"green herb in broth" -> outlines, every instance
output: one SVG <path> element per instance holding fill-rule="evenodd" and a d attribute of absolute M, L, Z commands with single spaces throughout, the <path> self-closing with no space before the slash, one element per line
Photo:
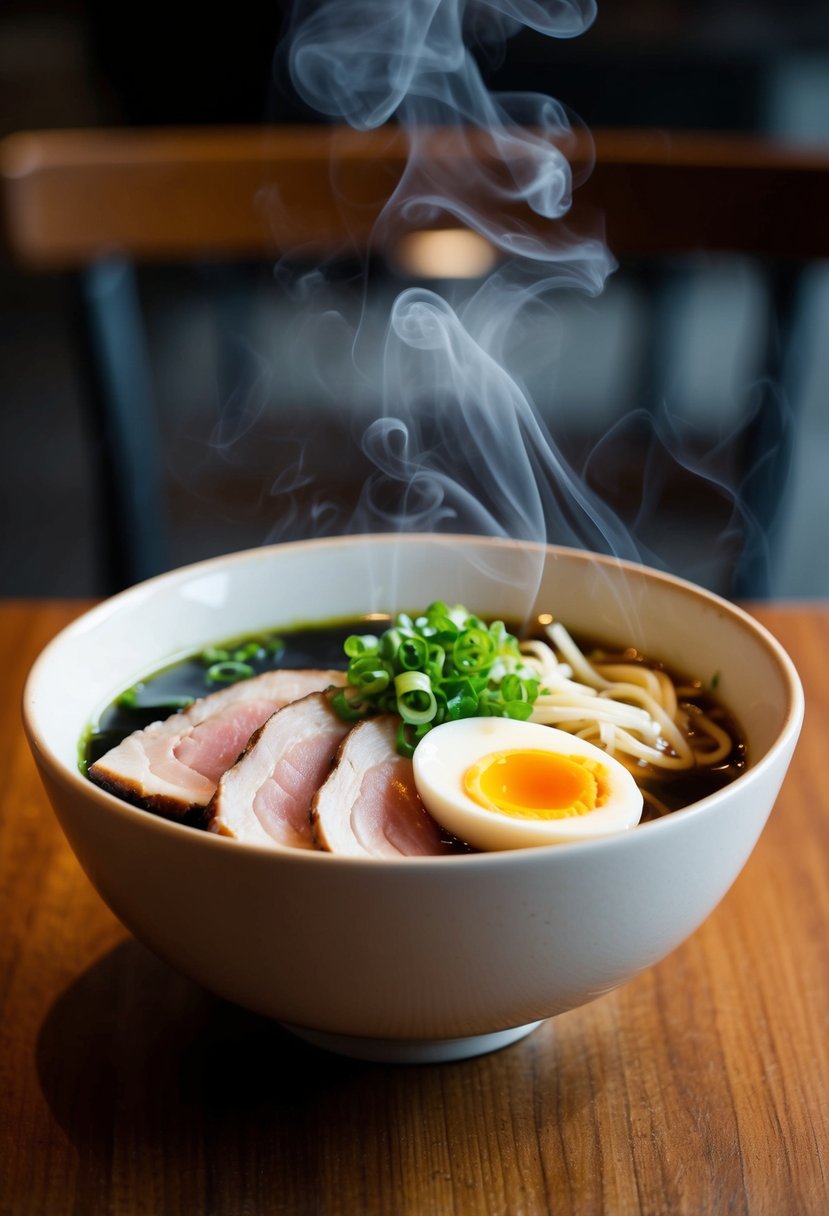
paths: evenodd
<path fill-rule="evenodd" d="M 285 650 L 285 642 L 281 637 L 269 633 L 244 639 L 241 643 L 230 643 L 220 647 L 210 646 L 194 657 L 204 668 L 204 691 L 252 677 L 264 670 L 277 665 L 277 660 L 281 660 Z M 150 712 L 183 708 L 192 703 L 200 693 L 162 694 L 148 690 L 148 686 L 160 682 L 162 673 L 147 682 L 142 681 L 125 690 L 116 700 L 120 708 Z"/>
<path fill-rule="evenodd" d="M 150 724 L 235 681 L 217 681 L 210 669 L 217 662 L 244 662 L 254 676 L 278 668 L 345 668 L 344 641 L 356 628 L 366 633 L 383 628 L 389 618 L 384 617 L 334 620 L 318 624 L 298 625 L 287 630 L 246 635 L 223 641 L 158 670 L 119 694 L 84 735 L 80 749 L 80 767 L 82 772 L 129 734 Z M 233 657 L 244 652 L 244 660 Z"/>

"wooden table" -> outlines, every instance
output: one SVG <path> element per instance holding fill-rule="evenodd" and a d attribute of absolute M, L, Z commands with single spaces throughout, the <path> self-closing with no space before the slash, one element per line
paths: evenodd
<path fill-rule="evenodd" d="M 0 1213 L 4 1216 L 119 1213 L 179 1214 L 304 1213 L 336 1214 L 579 1213 L 807 1214 L 829 1212 L 829 970 L 829 607 L 762 606 L 755 613 L 785 644 L 805 679 L 808 712 L 801 743 L 767 830 L 740 879 L 703 928 L 669 958 L 619 991 L 545 1024 L 519 1045 L 471 1062 L 423 1067 L 365 1065 L 316 1052 L 269 1022 L 217 1000 L 171 970 L 128 936 L 93 892 L 65 843 L 36 777 L 19 722 L 19 698 L 25 674 L 38 649 L 82 608 L 82 604 L 0 603 L 0 669 L 5 673 L 0 738 L 3 780 L 0 807 Z"/>

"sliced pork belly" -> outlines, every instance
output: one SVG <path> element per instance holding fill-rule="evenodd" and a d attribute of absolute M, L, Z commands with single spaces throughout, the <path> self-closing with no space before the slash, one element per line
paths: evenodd
<path fill-rule="evenodd" d="M 391 714 L 363 720 L 349 732 L 338 752 L 335 768 L 313 800 L 311 815 L 313 837 L 318 848 L 335 853 L 354 856 L 397 857 L 404 855 L 430 855 L 456 851 L 443 837 L 440 828 L 426 810 L 415 788 L 412 763 L 396 753 L 396 733 L 399 719 Z"/>
<path fill-rule="evenodd" d="M 236 760 L 256 730 L 278 709 L 311 693 L 345 683 L 345 673 L 336 670 L 280 669 L 244 680 L 194 702 L 190 707 L 133 733 L 89 767 L 89 776 L 101 786 L 136 804 L 174 818 L 182 818 L 192 811 L 207 806 L 215 793 L 220 777 Z"/>
<path fill-rule="evenodd" d="M 252 843 L 311 849 L 315 848 L 311 833 L 310 812 L 312 799 L 329 774 L 339 745 L 352 727 L 331 706 L 329 697 L 322 693 L 314 693 L 279 710 L 255 733 L 243 755 L 220 779 L 216 793 L 208 809 L 208 830 Z"/>

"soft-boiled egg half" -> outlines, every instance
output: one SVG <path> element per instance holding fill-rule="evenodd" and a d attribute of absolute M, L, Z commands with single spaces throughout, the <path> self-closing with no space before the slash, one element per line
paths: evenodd
<path fill-rule="evenodd" d="M 415 785 L 426 808 L 443 827 L 480 850 L 503 850 L 584 840 L 625 830 L 640 822 L 643 798 L 629 770 L 598 747 L 564 731 L 540 724 L 500 718 L 469 718 L 442 724 L 429 731 L 415 749 L 413 760 Z"/>

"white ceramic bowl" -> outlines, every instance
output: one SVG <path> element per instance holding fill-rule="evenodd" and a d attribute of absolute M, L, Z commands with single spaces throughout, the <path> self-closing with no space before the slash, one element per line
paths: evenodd
<path fill-rule="evenodd" d="M 231 1001 L 277 1019 L 313 1042 L 353 1055 L 390 1060 L 440 1060 L 476 1054 L 518 1039 L 541 1020 L 599 997 L 661 959 L 699 926 L 726 893 L 752 851 L 774 802 L 795 745 L 803 713 L 802 691 L 793 665 L 776 641 L 745 612 L 690 584 L 643 568 L 576 551 L 462 537 L 375 536 L 289 544 L 215 559 L 153 579 L 112 598 L 75 621 L 46 648 L 33 667 L 25 692 L 24 721 L 36 762 L 64 832 L 92 883 L 122 922 L 153 951 L 190 977 Z M 550 611 L 578 632 L 631 644 L 689 674 L 719 676 L 719 693 L 747 732 L 750 767 L 736 782 L 693 806 L 618 836 L 583 843 L 468 856 L 364 861 L 311 852 L 275 852 L 189 829 L 133 808 L 88 782 L 78 770 L 78 742 L 90 721 L 120 690 L 170 661 L 207 644 L 259 630 L 383 610 L 420 609 L 436 598 L 461 602 L 482 615 L 519 619 L 531 611 Z"/>

